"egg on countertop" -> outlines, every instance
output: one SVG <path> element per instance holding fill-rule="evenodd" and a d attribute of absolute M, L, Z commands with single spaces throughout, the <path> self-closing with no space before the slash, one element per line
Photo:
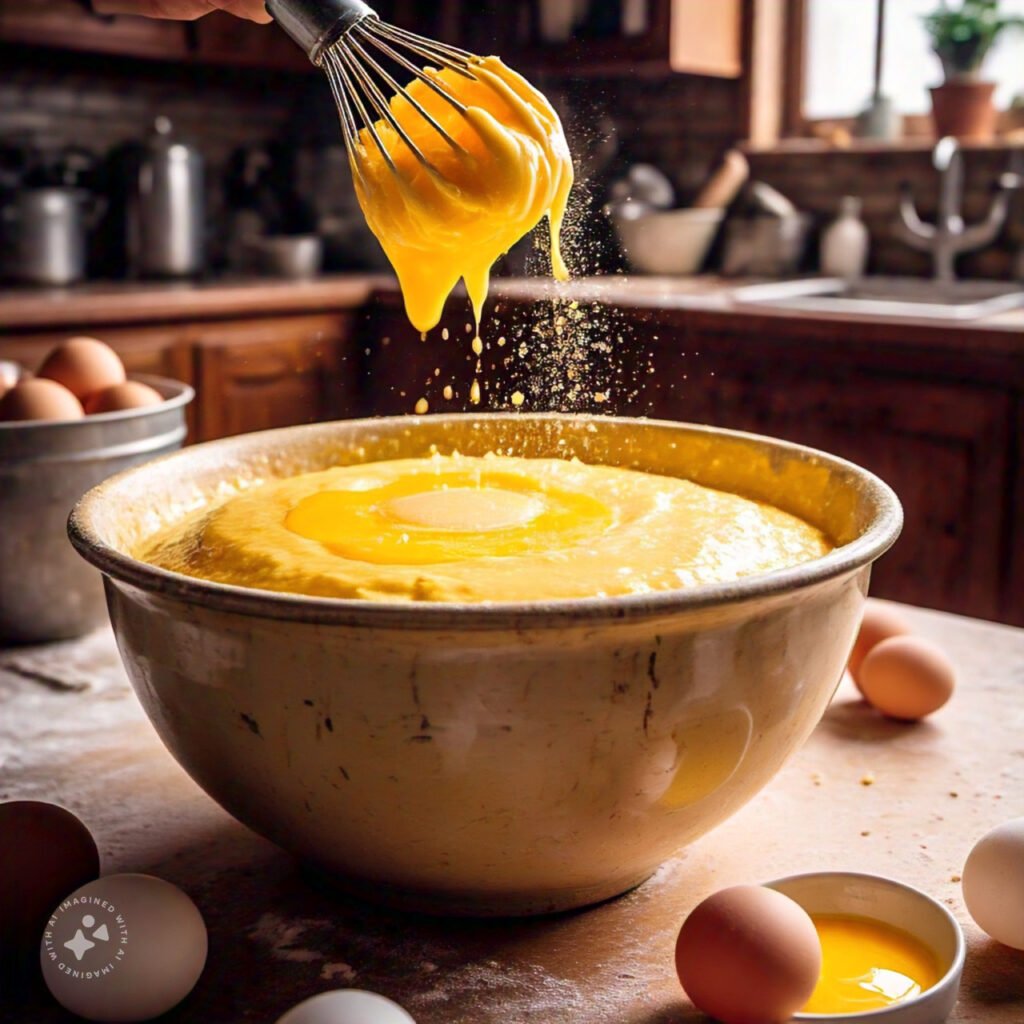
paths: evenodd
<path fill-rule="evenodd" d="M 126 377 L 123 363 L 114 350 L 100 340 L 87 337 L 74 337 L 63 342 L 50 352 L 39 369 L 37 376 L 55 381 L 63 385 L 83 402 L 91 395 L 125 381 Z"/>
<path fill-rule="evenodd" d="M 878 643 L 895 636 L 906 635 L 911 632 L 910 627 L 898 613 L 879 601 L 866 599 L 859 631 L 849 658 L 848 667 L 855 684 L 859 687 L 858 676 L 865 657 Z"/>
<path fill-rule="evenodd" d="M 80 402 L 68 389 L 55 381 L 41 378 L 28 378 L 20 381 L 0 398 L 0 422 L 31 421 L 60 421 L 81 419 L 85 414 Z"/>
<path fill-rule="evenodd" d="M 205 966 L 208 944 L 206 927 L 197 907 L 183 891 L 161 879 L 141 874 L 120 874 L 98 878 L 65 897 L 52 910 L 38 951 L 44 979 L 53 997 L 67 1010 L 87 1020 L 110 1022 L 140 1022 L 164 1014 L 184 999 L 194 987 Z"/>
<path fill-rule="evenodd" d="M 86 826 L 71 812 L 55 804 L 32 800 L 17 800 L 0 803 L 0 974 L 8 967 L 14 979 L 27 977 L 26 958 L 34 954 L 51 910 L 66 895 L 99 875 L 100 862 L 96 843 Z"/>
<path fill-rule="evenodd" d="M 725 1024 L 782 1024 L 807 1003 L 817 984 L 822 968 L 822 951 L 815 925 L 805 910 L 793 900 L 779 892 L 759 886 L 742 885 L 721 890 L 700 903 L 685 920 L 676 944 L 676 968 L 683 987 L 694 1006 Z"/>
<path fill-rule="evenodd" d="M 967 908 L 977 925 L 995 940 L 1015 949 L 1024 950 L 1024 816 L 1006 822 L 988 832 L 973 848 L 962 871 L 962 891 Z"/>
<path fill-rule="evenodd" d="M 153 388 L 138 381 L 127 380 L 90 395 L 85 404 L 85 413 L 89 415 L 146 407 L 161 404 L 164 398 Z"/>
<path fill-rule="evenodd" d="M 950 698 L 955 687 L 955 669 L 946 654 L 930 641 L 915 636 L 895 636 L 880 642 L 868 653 L 860 667 L 859 686 L 866 700 L 885 715 L 902 720 L 918 720 L 941 708 Z"/>
<path fill-rule="evenodd" d="M 295 1006 L 278 1020 L 276 1024 L 415 1024 L 414 1020 L 402 1007 L 383 996 L 370 992 L 353 989 L 344 989 L 318 994 Z"/>

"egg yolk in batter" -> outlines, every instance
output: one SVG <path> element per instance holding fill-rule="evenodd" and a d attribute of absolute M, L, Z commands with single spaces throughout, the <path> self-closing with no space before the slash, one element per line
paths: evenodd
<path fill-rule="evenodd" d="M 876 920 L 844 915 L 812 915 L 822 946 L 822 972 L 817 987 L 802 1012 L 824 1014 L 849 1014 L 884 1008 L 926 991 L 940 980 L 941 974 L 936 955 L 916 938 L 905 931 Z"/>
<path fill-rule="evenodd" d="M 552 270 L 558 280 L 569 276 L 559 249 L 559 235 L 573 178 L 572 163 L 559 118 L 544 96 L 496 57 L 474 58 L 467 76 L 450 69 L 423 69 L 467 109 L 463 114 L 418 78 L 406 90 L 433 117 L 457 146 L 451 145 L 401 93 L 390 100 L 392 114 L 431 166 L 426 168 L 392 126 L 383 120 L 375 124 L 384 153 L 365 128 L 359 133 L 351 162 L 356 194 L 368 224 L 382 246 L 399 279 L 409 320 L 423 333 L 439 323 L 445 301 L 461 277 L 465 282 L 478 324 L 489 285 L 490 268 L 496 260 L 547 216 L 550 222 Z"/>
<path fill-rule="evenodd" d="M 606 528 L 613 520 L 612 511 L 598 500 L 581 492 L 554 487 L 533 476 L 496 471 L 452 471 L 437 473 L 425 468 L 368 490 L 326 490 L 304 497 L 285 517 L 288 530 L 320 543 L 337 556 L 376 564 L 427 565 L 475 558 L 520 555 L 546 550 L 558 544 L 573 545 Z"/>
<path fill-rule="evenodd" d="M 780 509 L 683 479 L 573 460 L 439 454 L 423 457 L 348 465 L 272 480 L 190 513 L 147 542 L 143 558 L 163 567 L 207 579 L 264 589 L 332 597 L 377 600 L 476 602 L 558 599 L 645 593 L 696 586 L 784 568 L 827 554 L 832 545 L 818 529 Z M 728 778 L 727 760 L 742 758 L 747 726 L 740 721 L 732 751 L 722 750 L 720 782 Z M 700 795 L 680 791 L 672 797 L 678 804 Z"/>

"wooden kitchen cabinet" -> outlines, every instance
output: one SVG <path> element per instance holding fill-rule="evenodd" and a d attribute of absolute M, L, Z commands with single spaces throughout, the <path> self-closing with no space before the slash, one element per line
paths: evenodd
<path fill-rule="evenodd" d="M 989 618 L 1001 617 L 1000 587 L 1007 508 L 1002 491 L 1007 481 L 1011 407 L 1007 393 L 859 371 L 841 375 L 819 374 L 799 368 L 781 368 L 761 374 L 739 367 L 724 367 L 717 371 L 706 423 L 775 436 L 833 453 L 871 470 L 893 487 L 903 504 L 905 519 L 902 537 L 876 567 L 874 590 L 883 596 Z M 657 411 L 671 418 L 676 410 L 666 405 Z"/>
<path fill-rule="evenodd" d="M 518 61 L 524 66 L 563 74 L 570 70 L 573 75 L 660 74 L 674 72 L 737 79 L 742 73 L 743 2 L 737 0 L 647 0 L 646 29 L 634 35 L 603 38 L 575 38 L 565 43 L 539 43 L 538 18 L 533 27 L 534 48 Z"/>
<path fill-rule="evenodd" d="M 0 42 L 45 46 L 63 49 L 168 60 L 184 60 L 190 48 L 187 23 L 130 16 L 103 17 L 89 13 L 78 0 L 0 0 Z"/>
<path fill-rule="evenodd" d="M 150 374 L 180 380 L 196 388 L 196 398 L 188 410 L 189 440 L 193 442 L 244 432 L 356 415 L 363 408 L 358 386 L 359 372 L 349 351 L 352 312 L 342 311 L 336 313 L 176 323 L 165 325 L 90 325 L 87 333 L 103 339 L 119 353 L 129 374 Z M 0 358 L 12 359 L 34 371 L 52 348 L 75 332 L 46 330 L 20 334 L 0 334 Z"/>
<path fill-rule="evenodd" d="M 191 337 L 194 347 L 194 373 L 198 395 L 197 422 L 199 436 L 205 440 L 241 433 L 356 415 L 359 407 L 357 372 L 343 348 L 350 335 L 348 315 L 324 315 L 237 321 L 196 327 Z"/>

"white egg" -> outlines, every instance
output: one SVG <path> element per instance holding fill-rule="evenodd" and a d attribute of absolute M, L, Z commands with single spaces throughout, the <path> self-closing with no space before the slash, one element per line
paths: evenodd
<path fill-rule="evenodd" d="M 973 848 L 962 871 L 962 889 L 965 902 L 971 915 L 980 928 L 997 941 L 1016 949 L 1024 950 L 1024 817 L 1008 821 L 987 833 Z"/>
<path fill-rule="evenodd" d="M 111 1022 L 140 1022 L 164 1014 L 186 997 L 201 976 L 207 953 L 207 933 L 202 917 L 192 900 L 177 887 L 156 877 L 140 874 L 120 874 L 100 878 L 77 889 L 54 908 L 44 932 L 40 950 L 41 967 L 46 984 L 57 1001 L 69 1011 L 88 1020 Z"/>
<path fill-rule="evenodd" d="M 276 1024 L 415 1024 L 414 1019 L 401 1007 L 386 997 L 370 992 L 352 989 L 344 989 L 322 993 L 306 1000 L 294 1007 L 278 1020 Z"/>

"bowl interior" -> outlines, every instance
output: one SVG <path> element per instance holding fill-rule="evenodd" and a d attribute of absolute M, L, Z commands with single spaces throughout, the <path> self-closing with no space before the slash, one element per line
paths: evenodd
<path fill-rule="evenodd" d="M 745 593 L 786 588 L 862 568 L 885 550 L 899 533 L 902 513 L 894 493 L 876 477 L 843 460 L 806 448 L 753 435 L 669 422 L 546 414 L 493 414 L 413 417 L 345 421 L 250 434 L 199 445 L 111 478 L 85 496 L 73 512 L 70 528 L 73 541 L 88 559 L 112 575 L 138 583 L 143 576 L 176 577 L 131 558 L 140 543 L 195 508 L 221 501 L 268 480 L 340 465 L 453 452 L 475 455 L 500 452 L 526 456 L 571 458 L 691 479 L 695 482 L 771 503 L 821 528 L 838 546 L 828 556 L 802 566 L 740 581 L 667 594 L 701 604 L 735 597 L 738 585 Z M 240 589 L 190 579 L 190 585 L 223 591 Z M 305 603 L 321 600 L 334 605 L 366 603 L 304 598 Z M 637 595 L 656 605 L 658 595 Z"/>

